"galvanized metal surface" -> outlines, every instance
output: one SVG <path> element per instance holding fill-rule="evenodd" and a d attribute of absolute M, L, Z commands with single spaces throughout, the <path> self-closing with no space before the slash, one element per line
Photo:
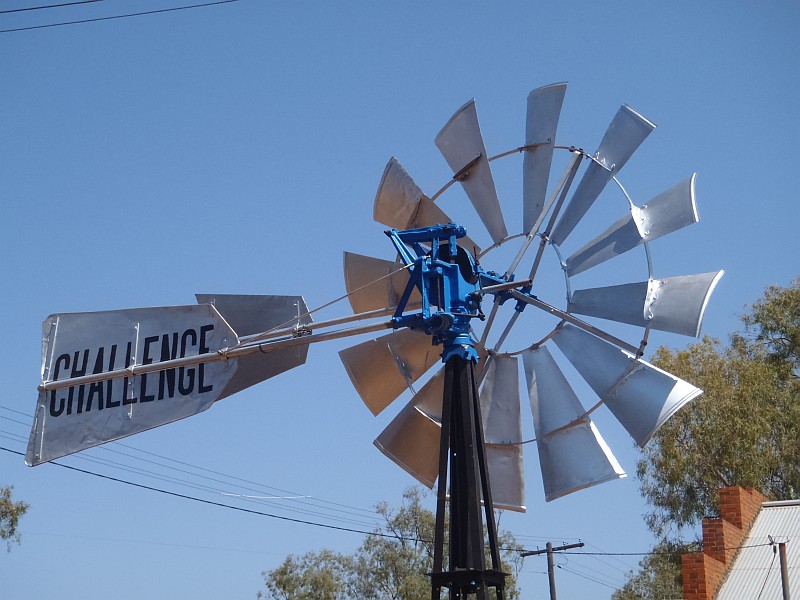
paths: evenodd
<path fill-rule="evenodd" d="M 695 200 L 694 185 L 696 174 L 693 175 L 662 193 L 640 208 L 632 205 L 630 214 L 618 220 L 603 233 L 586 244 L 566 259 L 566 270 L 571 277 L 644 244 L 699 221 Z"/>
<path fill-rule="evenodd" d="M 345 283 L 349 301 L 354 312 L 361 313 L 386 308 L 396 307 L 405 289 L 409 279 L 409 272 L 400 263 L 348 252 L 344 252 L 344 267 Z M 420 302 L 419 292 L 415 290 L 409 301 L 412 305 Z"/>
<path fill-rule="evenodd" d="M 156 374 L 145 374 L 40 392 L 26 456 L 26 464 L 34 465 L 202 412 L 221 397 L 237 370 L 237 361 L 221 361 L 177 368 Z M 145 365 L 169 358 L 191 357 L 235 345 L 237 335 L 212 305 L 199 305 L 51 315 L 43 324 L 42 381 L 56 381 L 90 373 L 96 374 L 123 369 L 135 364 Z"/>
<path fill-rule="evenodd" d="M 440 350 L 432 345 L 430 336 L 423 333 L 406 329 L 377 338 L 340 351 L 339 355 L 359 395 L 376 416 L 439 360 Z"/>
<path fill-rule="evenodd" d="M 373 209 L 373 216 L 375 221 L 399 230 L 413 229 L 448 223 L 454 221 L 421 190 L 396 158 L 392 157 L 386 167 L 377 191 Z M 470 253 L 480 253 L 480 248 L 466 235 L 457 242 Z"/>
<path fill-rule="evenodd" d="M 778 543 L 786 542 L 789 590 L 792 598 L 800 598 L 800 500 L 780 502 L 768 502 L 764 503 L 728 573 L 727 577 L 717 593 L 716 600 L 726 600 L 783 599 L 779 559 L 775 552 Z M 770 535 L 775 544 L 770 546 Z"/>
<path fill-rule="evenodd" d="M 622 105 L 605 133 L 596 153 L 587 168 L 576 190 L 551 236 L 552 243 L 560 246 L 583 217 L 611 179 L 619 172 L 634 152 L 656 126 L 627 105 Z"/>
<path fill-rule="evenodd" d="M 597 430 L 555 361 L 547 349 L 543 347 L 522 353 L 530 403 L 533 419 L 546 502 L 581 489 L 623 477 L 625 473 Z"/>
<path fill-rule="evenodd" d="M 530 232 L 543 212 L 558 123 L 567 85 L 566 83 L 558 83 L 538 88 L 530 93 L 527 100 L 527 110 L 525 143 L 528 147 L 525 152 L 523 163 L 523 232 Z"/>
<path fill-rule="evenodd" d="M 700 389 L 642 360 L 635 360 L 632 355 L 570 324 L 566 324 L 552 337 L 555 343 L 580 374 L 638 444 L 642 448 L 657 430 L 680 408 L 702 393 Z"/>
<path fill-rule="evenodd" d="M 477 213 L 495 243 L 502 241 L 508 234 L 503 217 L 479 124 L 474 100 L 471 100 L 459 109 L 437 135 L 435 141 L 436 145 L 461 183 Z"/>
<path fill-rule="evenodd" d="M 196 294 L 197 302 L 203 304 L 212 304 L 231 326 L 239 337 L 249 335 L 294 323 L 295 327 L 311 325 L 312 320 L 308 314 L 308 309 L 302 296 L 246 295 L 214 294 Z M 267 379 L 305 363 L 308 352 L 308 345 L 297 345 L 276 353 L 267 358 L 261 353 L 242 356 L 237 359 L 238 365 L 236 372 L 221 392 L 217 400 L 222 399 Z"/>
<path fill-rule="evenodd" d="M 488 368 L 479 397 L 484 437 L 487 448 L 486 456 L 493 501 L 496 507 L 525 512 L 524 476 L 522 450 L 522 428 L 520 406 L 518 365 L 516 357 L 496 356 Z"/>
<path fill-rule="evenodd" d="M 596 317 L 639 326 L 691 336 L 699 337 L 704 312 L 713 289 L 724 273 L 720 272 L 666 278 L 636 283 L 574 291 L 568 305 L 568 312 Z"/>
<path fill-rule="evenodd" d="M 412 399 L 389 424 L 373 443 L 381 452 L 427 487 L 432 488 L 438 475 L 441 428 L 440 424 L 417 407 Z"/>

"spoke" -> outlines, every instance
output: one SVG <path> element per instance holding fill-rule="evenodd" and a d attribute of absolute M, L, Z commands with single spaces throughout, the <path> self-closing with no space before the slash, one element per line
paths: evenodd
<path fill-rule="evenodd" d="M 547 232 L 551 230 L 555 219 L 565 196 L 571 184 L 577 170 L 577 165 L 582 155 L 578 152 L 574 151 L 571 161 L 567 166 L 546 205 L 540 214 L 533 226 L 527 234 L 526 239 L 514 260 L 507 270 L 505 276 L 506 278 L 511 276 L 515 271 L 527 251 L 543 222 L 553 204 L 566 185 L 566 189 L 563 193 L 561 199 L 553 217 L 548 225 Z"/>
<path fill-rule="evenodd" d="M 583 155 L 579 152 L 573 150 L 572 158 L 562 175 L 545 208 L 528 234 L 522 247 L 506 272 L 505 278 L 511 277 L 530 246 L 548 212 L 558 197 L 558 201 L 546 229 L 542 235 L 540 244 L 528 279 L 532 285 L 547 243 L 547 237 L 553 226 L 573 182 Z M 492 325 L 499 309 L 499 299 L 496 298 L 494 302 L 481 338 L 481 344 L 485 346 Z M 495 345 L 494 350 L 498 351 L 519 316 L 519 312 L 515 312 L 512 316 L 499 340 Z"/>
<path fill-rule="evenodd" d="M 638 358 L 641 356 L 640 349 L 576 317 L 544 302 L 534 297 L 513 290 L 509 293 L 516 299 L 536 307 L 578 327 L 632 354 Z"/>

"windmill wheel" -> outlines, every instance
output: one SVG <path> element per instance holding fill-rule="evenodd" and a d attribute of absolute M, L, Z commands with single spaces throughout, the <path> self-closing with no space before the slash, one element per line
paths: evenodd
<path fill-rule="evenodd" d="M 461 107 L 436 136 L 436 144 L 453 172 L 453 178 L 432 196 L 426 195 L 394 157 L 383 173 L 374 204 L 374 220 L 398 231 L 454 222 L 435 202 L 454 183 L 459 182 L 493 243 L 483 252 L 470 237 L 460 238 L 459 245 L 505 279 L 525 281 L 529 284 L 509 293 L 516 306 L 502 328 L 499 300 L 487 308 L 488 316 L 481 331 L 472 333 L 479 357 L 480 399 L 489 473 L 495 507 L 525 511 L 518 357 L 522 358 L 546 500 L 626 475 L 589 417 L 598 406 L 605 405 L 640 446 L 644 446 L 661 425 L 681 407 L 702 393 L 698 388 L 640 359 L 651 329 L 698 337 L 707 300 L 723 272 L 663 278 L 655 278 L 649 247 L 651 241 L 698 221 L 693 175 L 638 207 L 616 178 L 630 157 L 656 126 L 626 104 L 615 115 L 594 154 L 556 143 L 557 128 L 567 84 L 559 83 L 535 89 L 528 97 L 525 145 L 491 157 L 485 149 L 474 100 Z M 376 416 L 409 388 L 413 396 L 375 441 L 375 446 L 424 485 L 432 488 L 438 473 L 443 370 L 433 374 L 418 391 L 413 387 L 439 359 L 439 352 L 425 333 L 405 329 L 347 348 L 339 353 L 356 390 Z M 344 253 L 344 272 L 351 305 L 355 312 L 390 311 L 400 303 L 410 275 L 400 262 Z M 566 256 L 566 241 L 610 182 L 617 184 L 627 200 L 628 211 L 604 231 Z M 522 152 L 522 232 L 509 234 L 498 197 L 490 162 Z M 574 277 L 639 247 L 644 254 L 648 276 L 645 281 L 574 290 Z M 563 271 L 567 305 L 559 307 L 540 299 L 536 276 L 546 251 L 554 252 Z M 599 397 L 586 410 L 547 346 L 555 346 Z M 526 320 L 519 317 L 525 309 L 548 313 L 553 324 L 543 335 L 526 335 Z M 636 343 L 628 343 L 604 329 L 608 321 L 641 327 L 643 331 Z M 567 166 L 557 182 L 548 190 L 554 151 L 571 153 Z M 510 266 L 492 263 L 498 248 L 518 245 Z M 505 347 L 514 329 L 525 340 L 522 349 Z M 408 298 L 410 308 L 420 297 Z"/>

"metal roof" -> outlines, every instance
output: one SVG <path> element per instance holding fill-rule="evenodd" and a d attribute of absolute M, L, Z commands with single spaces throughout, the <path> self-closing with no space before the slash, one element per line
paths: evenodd
<path fill-rule="evenodd" d="M 777 543 L 786 542 L 789 587 L 792 597 L 800 599 L 800 500 L 765 502 L 729 571 L 727 576 L 718 593 L 716 600 L 777 600 L 782 598 L 780 562 Z M 773 545 L 770 541 L 770 537 L 775 541 Z"/>

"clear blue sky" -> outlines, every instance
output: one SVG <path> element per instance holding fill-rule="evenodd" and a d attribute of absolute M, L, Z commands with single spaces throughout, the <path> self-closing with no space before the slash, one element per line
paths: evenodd
<path fill-rule="evenodd" d="M 231 4 L 115 20 L 0 34 L 0 264 L 2 268 L 4 342 L 0 348 L 0 442 L 11 450 L 24 451 L 39 382 L 41 321 L 50 313 L 193 303 L 195 293 L 302 294 L 313 308 L 343 294 L 342 250 L 392 257 L 381 226 L 372 221 L 372 199 L 388 158 L 396 155 L 429 195 L 448 180 L 449 172 L 432 139 L 456 109 L 474 96 L 490 155 L 523 144 L 525 97 L 536 86 L 569 81 L 557 142 L 594 149 L 619 105 L 626 102 L 659 125 L 619 176 L 639 205 L 696 170 L 700 223 L 652 244 L 656 273 L 667 276 L 726 269 L 706 316 L 704 332 L 723 339 L 739 325 L 738 316 L 769 284 L 788 284 L 800 271 L 795 152 L 800 139 L 797 111 L 800 10 L 795 3 L 406 2 L 282 3 L 242 0 Z M 64 464 L 208 500 L 326 524 L 369 530 L 377 521 L 369 509 L 382 499 L 394 504 L 413 481 L 370 445 L 392 415 L 373 418 L 356 395 L 336 354 L 344 341 L 313 347 L 306 365 L 224 401 L 199 416 L 63 460 Z M 362 536 L 201 504 L 49 465 L 29 469 L 17 455 L 0 451 L 0 485 L 14 484 L 16 496 L 32 506 L 22 525 L 23 544 L 0 556 L 0 584 L 5 598 L 253 598 L 262 585 L 260 573 L 277 565 L 287 553 L 355 549 Z M 638 453 L 621 427 L 602 410 L 595 421 L 630 477 L 545 504 L 534 447 L 526 450 L 528 514 L 504 514 L 500 522 L 529 547 L 582 538 L 588 550 L 612 553 L 647 552 L 653 541 L 643 523 L 635 469 Z M 559 556 L 559 597 L 608 598 L 638 556 Z M 192 2 L 110 0 L 80 7 L 0 14 L 0 30 L 137 12 Z M 519 160 L 498 167 L 500 197 L 513 231 L 520 227 Z M 525 598 L 546 596 L 545 558 L 528 558 L 521 581 Z M 472 224 L 471 207 L 455 189 L 443 204 L 451 216 Z M 272 487 L 311 499 L 249 502 L 224 494 L 286 495 Z M 599 232 L 625 207 L 618 204 L 590 221 Z M 650 343 L 681 347 L 692 340 L 656 332 Z M 46 3 L 23 0 L 1 0 L 0 11 Z"/>

